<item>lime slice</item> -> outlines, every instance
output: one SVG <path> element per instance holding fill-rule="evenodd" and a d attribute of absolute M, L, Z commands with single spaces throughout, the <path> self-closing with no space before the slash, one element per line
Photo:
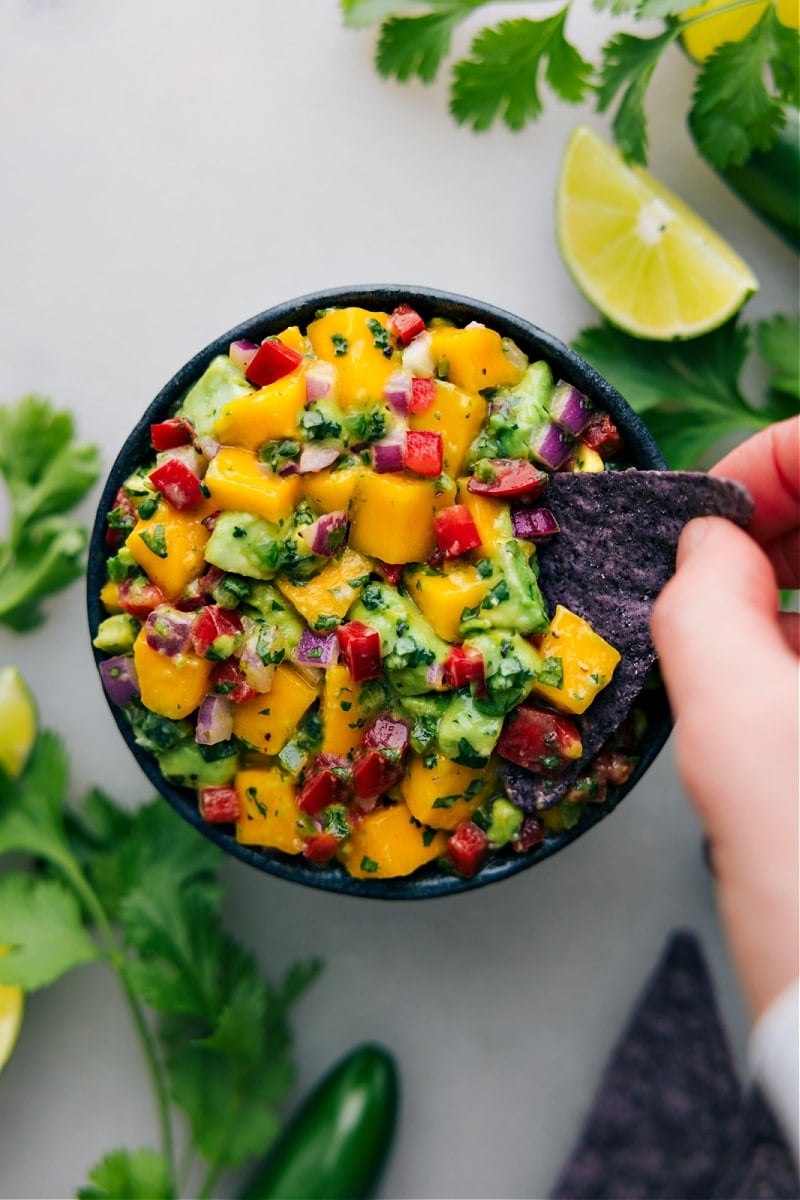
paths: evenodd
<path fill-rule="evenodd" d="M 730 8 L 730 0 L 706 0 L 706 2 L 686 10 L 681 16 L 681 21 L 688 25 L 681 35 L 681 40 L 688 54 L 697 62 L 703 62 L 725 42 L 739 41 L 746 36 L 757 23 L 768 7 L 771 0 L 757 0 L 738 8 Z M 778 19 L 787 26 L 797 28 L 800 23 L 800 8 L 795 0 L 777 0 L 776 7 Z M 705 19 L 694 21 L 701 16 Z"/>
<path fill-rule="evenodd" d="M 17 985 L 7 985 L 0 983 L 0 1073 L 8 1060 L 16 1042 L 21 1025 L 24 1005 L 24 996 L 22 988 Z M 7 947 L 0 946 L 0 957 L 7 952 Z"/>
<path fill-rule="evenodd" d="M 27 685 L 15 666 L 0 667 L 0 766 L 12 777 L 18 776 L 25 766 L 36 735 L 37 719 L 35 702 Z"/>
<path fill-rule="evenodd" d="M 696 336 L 718 327 L 734 314 L 759 285 L 751 269 L 717 233 L 685 203 L 642 168 L 628 166 L 618 151 L 589 128 L 581 125 L 572 133 L 563 158 L 557 194 L 557 235 L 562 256 L 578 287 L 609 321 L 637 337 L 664 340 Z"/>

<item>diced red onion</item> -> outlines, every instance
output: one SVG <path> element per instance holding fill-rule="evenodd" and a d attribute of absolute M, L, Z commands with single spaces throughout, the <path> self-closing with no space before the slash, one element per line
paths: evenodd
<path fill-rule="evenodd" d="M 324 676 L 324 670 L 317 667 L 295 662 L 295 668 L 298 674 L 308 683 L 315 688 L 319 686 Z"/>
<path fill-rule="evenodd" d="M 306 396 L 306 403 L 309 404 L 321 399 L 327 398 L 333 390 L 338 376 L 334 365 L 323 360 L 310 363 L 305 372 Z"/>
<path fill-rule="evenodd" d="M 555 387 L 549 405 L 550 417 L 559 427 L 572 436 L 578 437 L 593 418 L 594 411 L 587 397 L 572 385 L 562 380 Z"/>
<path fill-rule="evenodd" d="M 374 443 L 371 448 L 371 457 L 374 470 L 378 473 L 392 473 L 402 471 L 404 463 L 405 434 L 403 430 L 400 437 L 390 436 Z"/>
<path fill-rule="evenodd" d="M 418 376 L 432 376 L 435 372 L 436 364 L 433 357 L 431 332 L 425 331 L 412 340 L 402 352 L 402 361 L 404 370 Z"/>
<path fill-rule="evenodd" d="M 239 655 L 239 665 L 243 673 L 245 681 L 251 688 L 260 693 L 266 693 L 272 688 L 276 667 L 275 663 L 265 663 L 258 652 L 259 629 L 257 627 L 246 636 Z"/>
<path fill-rule="evenodd" d="M 411 395 L 411 374 L 406 371 L 398 371 L 389 376 L 384 386 L 383 393 L 384 399 L 398 414 L 403 415 L 407 414 Z"/>
<path fill-rule="evenodd" d="M 571 438 L 553 422 L 547 421 L 541 423 L 534 431 L 530 441 L 529 448 L 531 456 L 545 467 L 556 471 L 565 462 L 572 450 L 573 443 Z"/>
<path fill-rule="evenodd" d="M 354 805 L 362 812 L 370 812 L 375 808 L 379 797 L 376 795 L 367 797 L 355 796 L 353 800 Z"/>
<path fill-rule="evenodd" d="M 155 651 L 169 657 L 173 657 L 183 652 L 187 648 L 196 617 L 194 612 L 181 610 L 169 605 L 159 605 L 148 614 L 145 624 L 145 635 L 148 646 Z"/>
<path fill-rule="evenodd" d="M 298 469 L 301 474 L 318 472 L 325 469 L 333 464 L 342 452 L 340 445 L 319 445 L 310 443 L 304 446 L 299 459 Z"/>
<path fill-rule="evenodd" d="M 203 436 L 195 439 L 194 445 L 204 459 L 210 462 L 220 450 L 220 443 L 208 436 Z"/>
<path fill-rule="evenodd" d="M 363 736 L 362 742 L 364 747 L 371 748 L 389 750 L 404 754 L 408 747 L 409 741 L 409 726 L 406 722 L 387 714 L 380 714 L 371 721 Z"/>
<path fill-rule="evenodd" d="M 536 541 L 544 540 L 556 534 L 561 530 L 552 511 L 544 507 L 520 509 L 512 512 L 512 520 L 515 537 Z"/>
<path fill-rule="evenodd" d="M 476 320 L 473 320 L 466 324 L 464 328 L 469 330 L 480 329 L 486 328 L 485 324 Z"/>
<path fill-rule="evenodd" d="M 181 462 L 199 479 L 203 477 L 208 463 L 195 448 L 192 444 L 181 446 L 159 453 L 156 457 L 157 468 L 170 460 L 177 460 Z"/>
<path fill-rule="evenodd" d="M 431 689 L 444 689 L 444 664 L 440 662 L 434 662 L 429 667 L 426 674 L 426 681 Z"/>
<path fill-rule="evenodd" d="M 242 338 L 231 343 L 229 349 L 229 356 L 232 362 L 243 370 L 248 366 L 259 348 L 257 344 Z"/>
<path fill-rule="evenodd" d="M 513 366 L 521 371 L 525 371 L 529 364 L 529 358 L 511 338 L 504 338 L 502 342 L 502 348 L 507 360 Z"/>
<path fill-rule="evenodd" d="M 195 739 L 197 743 L 205 745 L 213 745 L 230 740 L 233 732 L 233 703 L 226 697 L 221 695 L 209 694 L 203 700 L 198 711 L 196 726 Z"/>
<path fill-rule="evenodd" d="M 340 549 L 346 537 L 346 532 L 349 522 L 349 517 L 347 512 L 343 510 L 338 510 L 333 512 L 324 514 L 311 524 L 301 530 L 301 535 L 313 553 L 325 557 L 331 557 Z"/>
<path fill-rule="evenodd" d="M 306 627 L 292 656 L 295 663 L 301 666 L 317 668 L 325 668 L 334 664 L 338 657 L 338 640 L 335 632 L 322 634 Z"/>
<path fill-rule="evenodd" d="M 115 704 L 122 706 L 138 697 L 140 693 L 134 660 L 132 656 L 120 655 L 101 661 L 99 668 L 102 681 L 109 699 Z"/>
<path fill-rule="evenodd" d="M 282 477 L 288 477 L 297 474 L 299 471 L 299 467 L 297 462 L 293 460 L 288 462 L 278 470 L 277 474 Z"/>

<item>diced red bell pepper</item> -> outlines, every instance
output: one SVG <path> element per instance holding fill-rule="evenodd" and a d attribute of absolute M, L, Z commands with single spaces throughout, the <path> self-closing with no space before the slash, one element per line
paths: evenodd
<path fill-rule="evenodd" d="M 404 564 L 392 564 L 386 563 L 380 560 L 376 560 L 375 565 L 376 569 L 386 583 L 393 587 L 397 587 L 402 577 L 404 568 Z"/>
<path fill-rule="evenodd" d="M 340 803 L 347 798 L 350 786 L 350 766 L 347 760 L 334 755 L 318 754 L 315 758 L 312 768 L 297 797 L 297 805 L 300 810 L 310 815 L 314 816 L 330 805 Z"/>
<path fill-rule="evenodd" d="M 150 430 L 153 449 L 158 452 L 165 451 L 189 444 L 194 440 L 195 432 L 191 424 L 185 419 L 181 417 L 172 417 L 163 422 L 151 424 Z"/>
<path fill-rule="evenodd" d="M 204 820 L 210 823 L 226 823 L 236 821 L 240 815 L 240 807 L 239 798 L 235 788 L 226 786 L 205 786 L 199 790 L 199 811 Z"/>
<path fill-rule="evenodd" d="M 110 547 L 116 547 L 122 543 L 136 523 L 137 519 L 137 512 L 131 499 L 121 487 L 116 494 L 113 506 L 108 515 L 108 523 L 105 534 L 105 543 Z"/>
<path fill-rule="evenodd" d="M 459 874 L 470 879 L 475 876 L 485 860 L 488 850 L 488 840 L 484 831 L 472 821 L 464 821 L 456 829 L 450 838 L 445 856 Z"/>
<path fill-rule="evenodd" d="M 382 749 L 395 751 L 402 755 L 407 750 L 409 743 L 409 726 L 403 721 L 388 715 L 379 715 L 373 719 L 365 731 L 362 742 L 365 747 L 372 749 Z"/>
<path fill-rule="evenodd" d="M 269 338 L 262 343 L 247 367 L 245 373 L 248 380 L 258 387 L 264 387 L 294 371 L 303 360 L 303 354 L 273 338 Z"/>
<path fill-rule="evenodd" d="M 478 693 L 484 690 L 485 678 L 485 667 L 482 653 L 477 648 L 462 645 L 452 647 L 444 664 L 443 681 L 446 687 L 456 689 L 475 683 Z"/>
<path fill-rule="evenodd" d="M 406 434 L 406 441 L 404 457 L 404 464 L 405 468 L 420 475 L 428 477 L 437 477 L 442 474 L 443 462 L 443 443 L 441 434 L 436 432 L 408 430 Z"/>
<path fill-rule="evenodd" d="M 402 303 L 396 307 L 390 316 L 388 323 L 401 345 L 408 345 L 412 339 L 425 330 L 426 326 L 421 316 L 408 304 Z"/>
<path fill-rule="evenodd" d="M 361 682 L 380 677 L 381 672 L 381 641 L 379 632 L 359 621 L 352 621 L 338 627 L 337 634 L 341 655 L 354 682 Z"/>
<path fill-rule="evenodd" d="M 637 760 L 629 754 L 622 750 L 611 747 L 606 747 L 597 754 L 592 763 L 592 772 L 597 778 L 614 786 L 620 786 L 628 781 L 633 772 Z"/>
<path fill-rule="evenodd" d="M 310 861 L 318 865 L 323 865 L 331 861 L 341 844 L 341 840 L 331 833 L 322 832 L 311 836 L 304 842 L 302 854 Z"/>
<path fill-rule="evenodd" d="M 195 506 L 203 500 L 200 479 L 178 458 L 169 458 L 153 471 L 148 477 L 154 486 L 174 509 L 181 511 Z"/>
<path fill-rule="evenodd" d="M 487 460 L 483 470 L 487 471 L 487 478 L 471 477 L 468 483 L 468 490 L 474 493 L 499 498 L 507 498 L 524 496 L 528 499 L 533 499 L 545 489 L 549 480 L 549 475 L 528 461 L 519 459 L 496 459 Z"/>
<path fill-rule="evenodd" d="M 236 612 L 211 604 L 204 607 L 197 616 L 192 631 L 192 644 L 195 651 L 200 656 L 220 660 L 229 658 L 237 647 L 243 632 L 242 620 Z"/>
<path fill-rule="evenodd" d="M 622 438 L 616 426 L 608 414 L 597 414 L 589 423 L 580 435 L 582 441 L 592 449 L 596 451 L 604 459 L 611 458 L 618 454 L 622 446 Z"/>
<path fill-rule="evenodd" d="M 439 549 L 445 557 L 454 557 L 481 546 L 481 539 L 474 519 L 467 506 L 460 504 L 454 504 L 438 512 L 434 518 L 434 529 Z"/>
<path fill-rule="evenodd" d="M 435 398 L 435 382 L 432 378 L 424 377 L 413 377 L 411 381 L 411 394 L 409 400 L 408 409 L 410 413 L 415 414 L 423 413 L 431 407 Z"/>
<path fill-rule="evenodd" d="M 570 763 L 580 757 L 582 746 L 579 730 L 573 721 L 565 716 L 530 706 L 521 706 L 506 718 L 496 751 L 503 757 L 533 772 L 552 778 L 562 774 Z"/>
<path fill-rule="evenodd" d="M 254 698 L 260 694 L 246 682 L 243 672 L 237 661 L 229 659 L 215 665 L 211 672 L 210 681 L 211 690 L 216 694 L 225 696 L 234 703 L 243 703 Z"/>
<path fill-rule="evenodd" d="M 524 818 L 518 838 L 513 841 L 513 849 L 518 852 L 525 852 L 544 841 L 544 830 L 542 824 L 536 817 L 529 815 Z"/>
<path fill-rule="evenodd" d="M 166 598 L 158 586 L 141 576 L 136 576 L 131 579 L 122 580 L 119 585 L 119 603 L 124 612 L 140 620 L 145 620 L 151 611 L 160 605 L 167 603 Z"/>
<path fill-rule="evenodd" d="M 364 800 L 378 797 L 386 792 L 399 781 L 403 774 L 403 766 L 401 756 L 395 752 L 383 752 L 377 749 L 366 749 L 359 752 L 354 760 L 352 772 L 353 790 L 357 799 Z"/>

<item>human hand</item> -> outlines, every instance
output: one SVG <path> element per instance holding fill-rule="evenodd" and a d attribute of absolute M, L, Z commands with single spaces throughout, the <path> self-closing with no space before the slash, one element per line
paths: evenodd
<path fill-rule="evenodd" d="M 797 615 L 778 613 L 778 588 L 800 587 L 800 419 L 791 419 L 760 432 L 724 458 L 711 473 L 740 480 L 752 493 L 756 506 L 748 534 L 720 517 L 702 518 L 688 523 L 679 542 L 676 573 L 655 604 L 651 628 L 675 719 L 675 753 L 678 773 L 709 837 L 722 919 L 754 1018 L 798 975 L 798 769 L 800 732 Z"/>

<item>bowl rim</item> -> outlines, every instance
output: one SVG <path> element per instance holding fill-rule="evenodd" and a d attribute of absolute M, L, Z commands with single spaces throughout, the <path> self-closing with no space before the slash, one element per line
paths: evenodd
<path fill-rule="evenodd" d="M 87 615 L 91 640 L 105 614 L 98 596 L 105 580 L 105 562 L 112 552 L 105 544 L 105 517 L 124 479 L 152 452 L 149 425 L 165 418 L 218 354 L 227 354 L 231 341 L 243 339 L 255 341 L 295 324 L 304 328 L 320 309 L 353 306 L 389 312 L 400 302 L 408 303 L 425 317 L 440 316 L 461 324 L 478 320 L 515 341 L 531 357 L 545 358 L 557 377 L 564 377 L 591 396 L 624 431 L 627 455 L 637 469 L 665 469 L 667 464 L 655 440 L 621 394 L 585 359 L 565 343 L 532 322 L 491 303 L 433 287 L 386 283 L 330 287 L 288 299 L 244 320 L 200 349 L 172 375 L 145 409 L 115 457 L 100 495 L 89 544 L 86 583 Z M 123 740 L 154 788 L 184 820 L 227 854 L 267 874 L 304 886 L 354 897 L 385 900 L 424 899 L 455 895 L 481 888 L 529 869 L 575 842 L 613 811 L 644 775 L 667 741 L 672 725 L 664 689 L 633 774 L 603 805 L 586 809 L 575 828 L 549 837 L 534 849 L 521 853 L 499 852 L 471 879 L 445 873 L 434 863 L 407 877 L 367 880 L 351 877 L 338 862 L 317 866 L 301 856 L 240 844 L 225 828 L 209 824 L 200 817 L 193 791 L 170 784 L 160 773 L 154 756 L 137 745 L 120 709 L 110 701 L 99 679 L 99 664 L 107 655 L 92 646 L 100 687 Z"/>

